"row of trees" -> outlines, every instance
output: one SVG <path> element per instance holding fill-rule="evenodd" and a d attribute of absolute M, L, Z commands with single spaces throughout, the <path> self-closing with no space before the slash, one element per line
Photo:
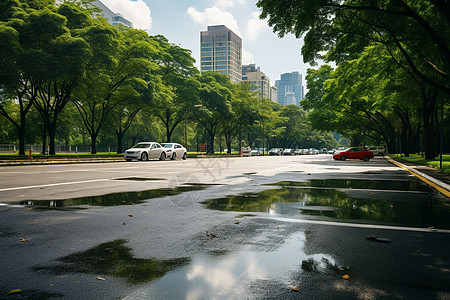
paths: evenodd
<path fill-rule="evenodd" d="M 384 0 L 380 1 L 364 0 L 259 0 L 257 6 L 262 8 L 261 18 L 268 18 L 268 22 L 280 36 L 293 32 L 298 37 L 304 36 L 305 44 L 302 49 L 304 60 L 313 64 L 319 59 L 334 61 L 338 67 L 334 70 L 326 65 L 317 70 L 308 70 L 307 82 L 309 91 L 303 104 L 305 108 L 311 109 L 310 119 L 315 129 L 328 130 L 337 130 L 351 139 L 353 145 L 358 145 L 370 139 L 386 144 L 392 153 L 402 150 L 405 155 L 424 150 L 428 159 L 433 158 L 439 151 L 439 145 L 446 145 L 446 151 L 450 150 L 449 98 L 450 94 L 450 3 L 446 1 L 424 0 Z"/>
<path fill-rule="evenodd" d="M 92 153 L 96 153 L 99 139 L 108 141 L 117 146 L 117 152 L 121 153 L 126 145 L 147 139 L 168 141 L 176 140 L 192 147 L 195 142 L 207 140 L 209 152 L 214 152 L 216 141 L 223 142 L 230 152 L 233 145 L 240 147 L 243 141 L 246 145 L 263 147 L 263 142 L 280 147 L 334 147 L 338 144 L 331 134 L 312 130 L 305 112 L 296 106 L 283 107 L 266 99 L 261 101 L 245 84 L 232 84 L 226 76 L 218 73 L 204 73 L 200 75 L 194 64 L 190 51 L 171 43 L 163 36 L 151 36 L 140 30 L 110 25 L 88 1 L 67 1 L 57 4 L 51 0 L 40 1 L 28 0 L 5 0 L 0 3 L 0 110 L 2 130 L 0 136 L 4 142 L 19 140 L 19 154 L 25 154 L 25 142 L 32 143 L 42 141 L 44 151 L 49 140 L 49 154 L 55 154 L 55 145 L 59 140 L 68 145 L 90 140 Z"/>

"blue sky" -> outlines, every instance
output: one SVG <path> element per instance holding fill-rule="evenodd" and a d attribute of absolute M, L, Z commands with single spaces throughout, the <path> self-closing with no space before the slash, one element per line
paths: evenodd
<path fill-rule="evenodd" d="M 260 10 L 255 5 L 258 0 L 194 0 L 190 1 L 180 0 L 102 0 L 102 2 L 115 12 L 123 14 L 127 19 L 131 20 L 136 28 L 146 30 L 150 35 L 161 34 L 168 38 L 170 42 L 192 51 L 192 55 L 197 61 L 196 66 L 199 67 L 199 43 L 200 31 L 205 31 L 208 25 L 224 25 L 231 29 L 243 39 L 243 64 L 254 63 L 270 78 L 272 86 L 282 73 L 298 71 L 303 75 L 303 84 L 306 88 L 305 78 L 306 69 L 311 67 L 304 63 L 301 54 L 301 47 L 304 41 L 296 39 L 292 34 L 280 40 L 264 20 L 259 19 Z"/>

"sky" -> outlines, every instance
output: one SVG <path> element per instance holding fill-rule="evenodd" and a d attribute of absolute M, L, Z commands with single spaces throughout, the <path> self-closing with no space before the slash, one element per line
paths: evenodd
<path fill-rule="evenodd" d="M 124 0 L 102 0 L 102 2 L 114 12 L 119 13 L 132 22 L 135 28 L 145 30 L 151 35 L 162 34 L 172 43 L 192 51 L 192 55 L 195 59 L 197 68 L 200 68 L 200 31 L 206 31 L 208 25 L 225 25 L 243 39 L 243 64 L 255 63 L 270 79 L 273 86 L 281 74 L 296 71 L 301 72 L 303 79 L 303 84 L 306 88 L 305 76 L 307 68 L 312 67 L 304 63 L 301 54 L 301 48 L 304 40 L 297 39 L 292 34 L 280 39 L 268 25 L 266 20 L 259 19 L 260 9 L 256 7 L 257 0 Z"/>

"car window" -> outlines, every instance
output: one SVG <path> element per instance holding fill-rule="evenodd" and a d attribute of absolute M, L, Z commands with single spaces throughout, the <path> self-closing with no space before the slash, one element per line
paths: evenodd
<path fill-rule="evenodd" d="M 181 148 L 181 146 L 179 145 L 175 145 L 176 150 L 177 149 Z"/>
<path fill-rule="evenodd" d="M 162 145 L 164 146 L 162 147 L 167 148 L 172 148 L 172 145 L 174 144 L 168 143 Z"/>
<path fill-rule="evenodd" d="M 156 147 L 154 148 L 160 148 L 162 147 L 158 144 L 152 144 Z"/>
<path fill-rule="evenodd" d="M 150 144 L 146 143 L 142 143 L 138 144 L 136 144 L 136 145 L 132 147 L 134 148 L 149 148 Z"/>

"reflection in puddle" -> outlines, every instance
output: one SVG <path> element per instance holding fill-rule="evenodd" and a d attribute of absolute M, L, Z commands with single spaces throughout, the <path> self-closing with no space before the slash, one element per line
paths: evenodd
<path fill-rule="evenodd" d="M 282 215 L 291 218 L 305 218 L 339 220 L 354 220 L 360 222 L 390 224 L 425 227 L 432 226 L 448 229 L 450 228 L 450 207 L 429 193 L 421 193 L 416 198 L 404 192 L 400 198 L 397 191 L 364 192 L 359 196 L 351 196 L 343 190 L 328 188 L 333 185 L 325 181 L 312 181 L 311 183 L 287 182 L 280 183 L 284 188 L 266 190 L 259 193 L 252 193 L 211 200 L 202 203 L 208 208 L 216 210 L 244 212 L 264 212 L 273 215 Z M 408 185 L 404 182 L 395 182 L 405 189 L 423 189 L 416 182 Z M 365 187 L 371 189 L 381 188 L 381 183 L 375 182 L 371 185 Z M 344 182 L 332 180 L 332 183 L 342 187 Z M 353 187 L 360 186 L 361 182 L 351 181 Z M 305 186 L 309 185 L 326 186 L 323 188 L 315 187 L 309 188 Z"/>
<path fill-rule="evenodd" d="M 195 191 L 204 189 L 206 187 L 199 185 L 194 186 L 182 186 L 170 189 L 169 188 L 161 189 L 156 189 L 137 192 L 126 192 L 109 194 L 97 196 L 73 198 L 61 200 L 33 200 L 21 201 L 19 205 L 35 206 L 41 208 L 61 208 L 85 205 L 96 206 L 106 206 L 129 205 L 142 203 L 146 200 L 155 198 L 159 198 L 167 196 L 172 196 L 180 194 L 184 192 Z"/>
<path fill-rule="evenodd" d="M 304 232 L 298 232 L 285 239 L 274 247 L 265 251 L 257 251 L 249 248 L 238 251 L 226 252 L 222 255 L 212 254 L 199 256 L 192 259 L 191 263 L 187 266 L 170 273 L 161 279 L 153 283 L 149 286 L 130 295 L 124 299 L 244 299 L 248 296 L 254 295 L 249 289 L 259 282 L 267 280 L 286 286 L 286 291 L 291 284 L 292 274 L 301 272 L 304 261 L 308 262 L 317 267 L 314 271 L 324 273 L 335 272 L 339 269 L 331 256 L 323 254 L 308 255 L 304 252 L 306 239 Z"/>
<path fill-rule="evenodd" d="M 418 191 L 431 192 L 432 190 L 426 185 L 419 181 L 394 180 L 373 180 L 351 179 L 313 179 L 306 182 L 281 182 L 270 185 L 283 186 L 288 186 L 311 187 L 334 188 L 363 189 L 389 190 L 410 191 Z"/>
<path fill-rule="evenodd" d="M 148 282 L 163 276 L 168 272 L 177 268 L 185 265 L 189 262 L 189 258 L 181 258 L 169 260 L 160 260 L 136 258 L 132 257 L 130 253 L 131 249 L 125 246 L 126 240 L 116 240 L 108 243 L 101 244 L 84 252 L 76 253 L 59 259 L 62 263 L 61 265 L 46 267 L 40 267 L 36 268 L 37 271 L 48 270 L 52 272 L 66 274 L 67 272 L 76 273 L 84 273 L 120 277 L 127 279 L 131 283 L 139 283 Z"/>

